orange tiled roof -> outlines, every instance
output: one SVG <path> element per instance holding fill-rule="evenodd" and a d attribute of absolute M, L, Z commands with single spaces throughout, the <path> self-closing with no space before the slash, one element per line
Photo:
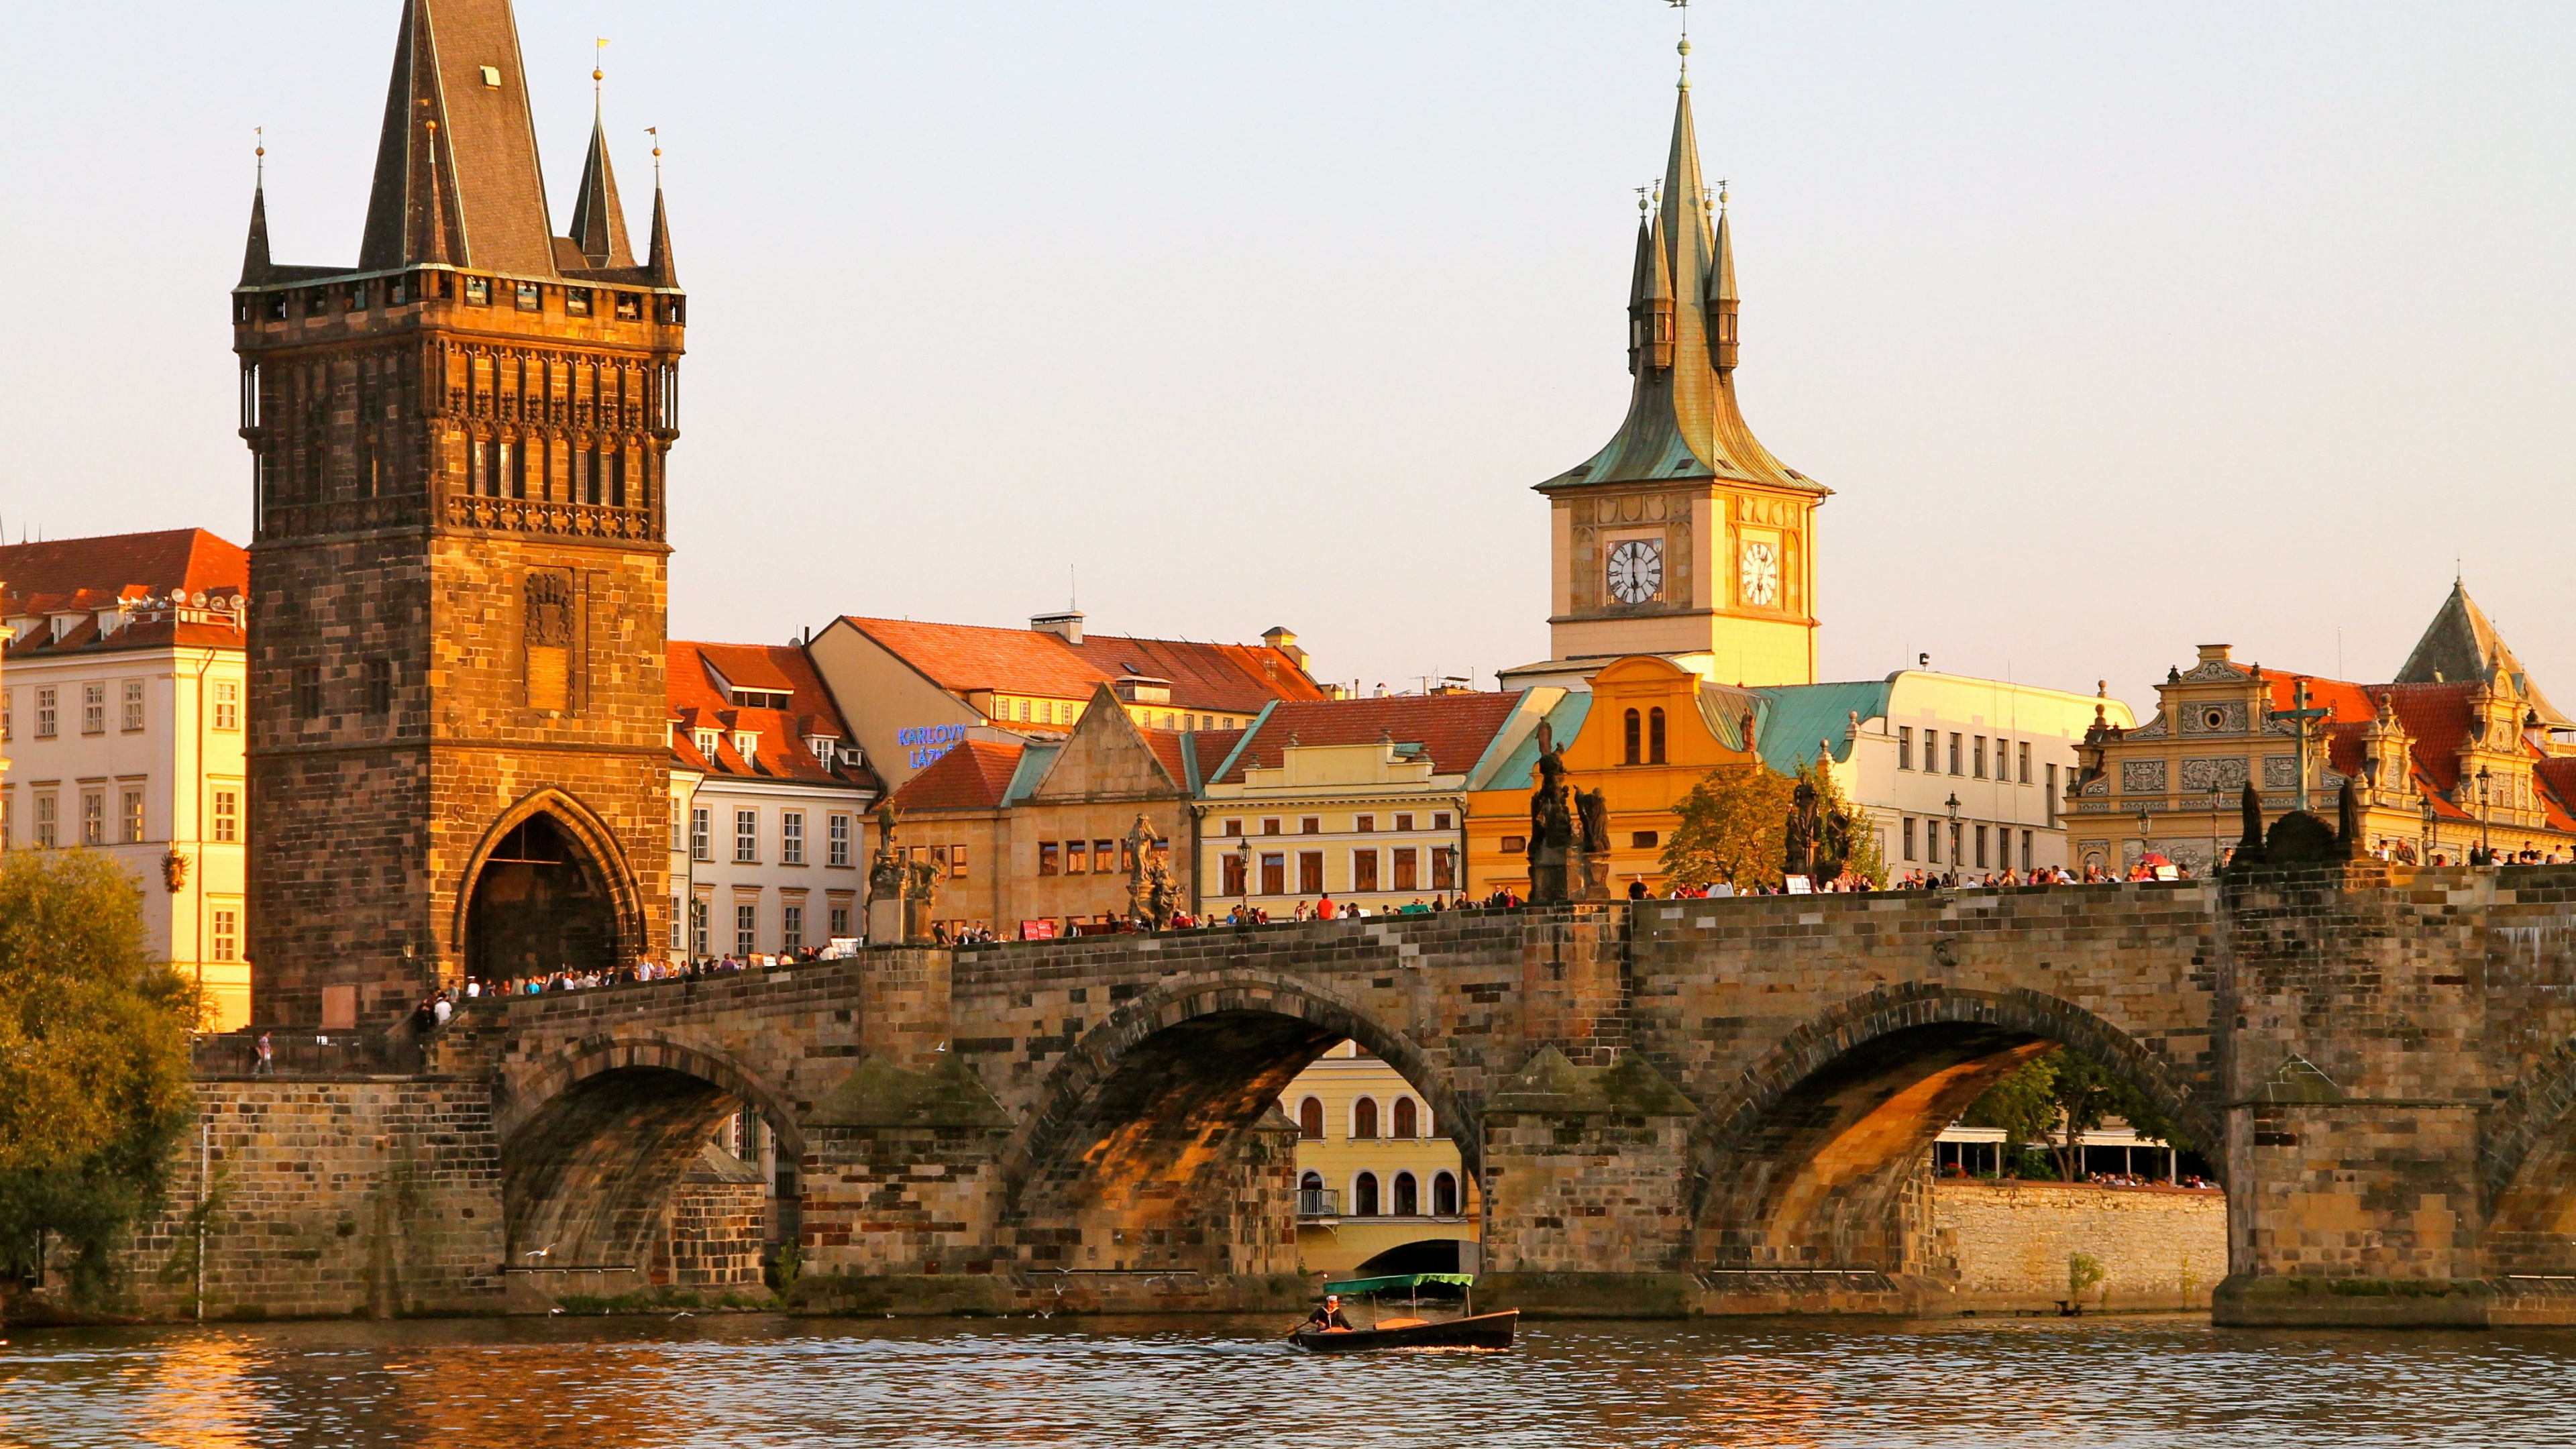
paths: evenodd
<path fill-rule="evenodd" d="M 203 529 L 181 529 L 0 546 L 0 619 L 74 611 L 91 614 L 116 607 L 117 601 L 186 595 L 228 600 L 247 592 L 247 554 L 242 548 Z M 87 650 L 128 650 L 170 646 L 240 648 L 244 644 L 241 628 L 206 617 L 175 619 L 145 617 L 112 632 L 101 631 L 94 617 L 85 619 L 57 639 L 48 626 L 30 629 L 9 646 L 10 657 L 51 656 Z"/>
<path fill-rule="evenodd" d="M 959 741 L 898 789 L 889 801 L 900 817 L 919 812 L 998 809 L 1005 799 L 1025 748 L 1018 744 L 970 739 Z"/>
<path fill-rule="evenodd" d="M 1210 755 L 1210 737 L 1200 736 L 1201 764 L 1211 772 L 1226 763 L 1223 776 L 1211 775 L 1210 782 L 1239 781 L 1247 766 L 1276 766 L 1292 736 L 1301 745 L 1361 744 L 1388 738 L 1426 747 L 1436 774 L 1463 774 L 1472 768 L 1510 717 L 1521 697 L 1517 691 L 1360 699 L 1283 702 L 1267 713 L 1234 761 Z"/>
<path fill-rule="evenodd" d="M 2539 761 L 2534 768 L 2544 788 L 2543 798 L 2549 826 L 2554 830 L 2576 833 L 2576 758 L 2552 758 Z"/>
<path fill-rule="evenodd" d="M 1035 630 L 846 616 L 844 620 L 896 654 L 941 687 L 957 694 L 983 690 L 1075 700 L 1087 700 L 1096 685 L 1133 674 L 1169 681 L 1174 708 L 1251 714 L 1273 699 L 1321 700 L 1324 692 L 1287 654 L 1266 645 L 1228 645 L 1090 634 L 1078 645 L 1054 633 Z"/>
<path fill-rule="evenodd" d="M 2398 684 L 2371 686 L 2370 696 L 2390 710 L 2412 739 L 2411 757 L 2417 773 L 2439 791 L 2449 792 L 2459 785 L 2459 752 L 2467 741 L 2473 696 L 2484 686 L 2474 683 Z"/>
<path fill-rule="evenodd" d="M 807 747 L 806 740 L 820 735 L 847 743 L 852 735 L 802 649 L 795 646 L 736 645 L 674 640 L 667 647 L 666 689 L 673 725 L 673 752 L 682 763 L 710 774 L 874 787 L 879 783 L 867 766 L 824 765 Z M 710 666 L 740 687 L 790 695 L 787 707 L 737 707 L 719 687 Z M 756 732 L 755 758 L 745 760 L 732 740 L 736 731 Z M 717 747 L 711 754 L 698 750 L 693 732 L 702 727 L 720 732 Z"/>

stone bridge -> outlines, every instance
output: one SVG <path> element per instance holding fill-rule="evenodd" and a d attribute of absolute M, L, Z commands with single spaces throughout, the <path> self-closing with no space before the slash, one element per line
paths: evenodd
<path fill-rule="evenodd" d="M 2226 1177 L 2231 1257 L 2217 1312 L 2229 1322 L 2576 1322 L 2576 869 L 2425 870 L 2361 863 L 2191 883 L 1739 899 L 1420 916 L 864 955 L 738 975 L 474 1003 L 427 1047 L 427 1072 L 403 1079 L 209 1082 L 210 1140 L 229 1171 L 308 1170 L 316 1136 L 275 1131 L 277 1117 L 337 1093 L 407 1093 L 401 1114 L 331 1098 L 330 1111 L 401 1161 L 409 1194 L 390 1208 L 359 1160 L 340 1170 L 399 1244 L 342 1226 L 302 1276 L 311 1307 L 542 1304 L 571 1285 L 639 1286 L 677 1251 L 674 1204 L 719 1122 L 747 1109 L 777 1144 L 773 1223 L 799 1246 L 795 1298 L 818 1308 L 1269 1307 L 1301 1299 L 1292 1210 L 1294 1129 L 1276 1108 L 1287 1082 L 1334 1041 L 1353 1037 L 1413 1082 L 1483 1188 L 1486 1287 L 1495 1298 L 1563 1312 L 1940 1311 L 1950 1269 L 1934 1255 L 1926 1164 L 1930 1139 L 2002 1073 L 2059 1043 L 2098 1059 L 2164 1105 Z"/>

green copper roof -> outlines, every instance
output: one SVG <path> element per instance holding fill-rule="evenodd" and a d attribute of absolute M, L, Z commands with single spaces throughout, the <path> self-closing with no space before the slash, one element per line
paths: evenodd
<path fill-rule="evenodd" d="M 1893 679 L 1875 681 L 1763 687 L 1750 691 L 1766 700 L 1766 708 L 1757 724 L 1757 748 L 1767 767 L 1783 775 L 1794 774 L 1798 767 L 1815 759 L 1820 741 L 1829 746 L 1835 763 L 1847 762 L 1851 749 L 1848 726 L 1854 712 L 1864 721 L 1886 715 Z"/>

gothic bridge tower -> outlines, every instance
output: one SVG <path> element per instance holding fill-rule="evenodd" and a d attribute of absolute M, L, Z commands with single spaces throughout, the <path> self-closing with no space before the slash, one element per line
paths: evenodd
<path fill-rule="evenodd" d="M 597 120 L 566 237 L 552 229 L 509 0 L 405 0 L 364 235 L 355 267 L 273 264 L 261 194 L 255 195 L 243 277 L 232 295 L 244 438 L 254 456 L 248 764 L 254 1022 L 381 1027 L 442 982 L 600 965 L 657 951 L 667 939 L 666 455 L 678 432 L 676 379 L 686 323 L 657 180 L 647 255 L 635 257 Z"/>
<path fill-rule="evenodd" d="M 1634 378 L 1629 414 L 1608 444 L 1584 463 L 1536 486 L 1551 504 L 1551 660 L 1505 671 L 1506 684 L 1578 683 L 1617 657 L 1658 653 L 1718 684 L 1810 684 L 1816 679 L 1815 514 L 1830 490 L 1781 463 L 1755 438 L 1737 403 L 1739 301 L 1724 190 L 1705 181 L 1694 128 L 1686 41 L 1666 174 L 1652 201 L 1642 201 L 1629 306 L 1629 368 Z"/>

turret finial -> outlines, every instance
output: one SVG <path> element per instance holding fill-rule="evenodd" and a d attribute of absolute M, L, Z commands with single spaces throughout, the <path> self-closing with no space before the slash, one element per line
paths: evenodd
<path fill-rule="evenodd" d="M 264 185 L 264 127 L 255 127 L 255 186 Z"/>
<path fill-rule="evenodd" d="M 1667 0 L 1670 5 L 1681 12 L 1682 31 L 1677 47 L 1677 52 L 1681 58 L 1678 88 L 1685 91 L 1689 90 L 1688 60 L 1691 50 L 1687 32 L 1688 22 L 1688 0 Z"/>
<path fill-rule="evenodd" d="M 657 191 L 661 184 L 661 164 L 662 150 L 658 141 L 658 127 L 647 126 L 646 131 L 654 140 L 651 152 L 654 162 Z"/>
<path fill-rule="evenodd" d="M 605 37 L 597 37 L 594 44 L 594 97 L 595 113 L 599 109 L 601 102 L 601 91 L 604 78 L 604 48 L 610 41 Z"/>

